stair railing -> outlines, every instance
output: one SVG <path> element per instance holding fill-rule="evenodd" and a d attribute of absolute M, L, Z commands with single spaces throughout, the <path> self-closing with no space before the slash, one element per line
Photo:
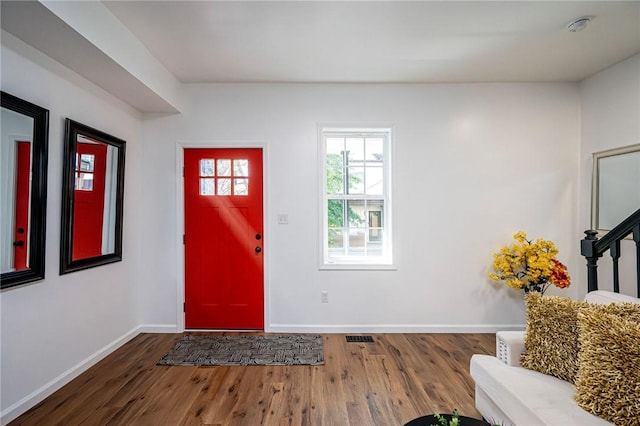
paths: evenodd
<path fill-rule="evenodd" d="M 631 234 L 636 246 L 636 266 L 637 296 L 640 297 L 640 209 L 624 220 L 601 238 L 597 237 L 598 232 L 594 230 L 585 230 L 586 237 L 581 242 L 581 254 L 585 257 L 587 262 L 588 282 L 588 293 L 598 289 L 597 263 L 599 258 L 607 251 L 609 251 L 613 264 L 613 292 L 620 293 L 619 284 L 618 259 L 620 258 L 620 241 Z"/>

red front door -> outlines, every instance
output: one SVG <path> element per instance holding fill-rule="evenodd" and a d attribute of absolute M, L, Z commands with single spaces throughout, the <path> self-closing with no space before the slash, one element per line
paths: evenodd
<path fill-rule="evenodd" d="M 14 252 L 14 270 L 23 270 L 27 268 L 27 258 L 29 238 L 28 234 L 29 216 L 30 184 L 31 158 L 31 143 L 19 141 L 16 146 L 17 157 L 16 180 L 15 221 Z"/>
<path fill-rule="evenodd" d="M 73 248 L 72 261 L 102 255 L 102 241 L 104 206 L 107 145 L 102 143 L 89 143 L 77 142 L 77 153 L 75 179 L 74 202 Z"/>
<path fill-rule="evenodd" d="M 263 206 L 262 149 L 184 149 L 185 214 L 185 328 L 228 329 L 264 329 L 263 238 Z"/>

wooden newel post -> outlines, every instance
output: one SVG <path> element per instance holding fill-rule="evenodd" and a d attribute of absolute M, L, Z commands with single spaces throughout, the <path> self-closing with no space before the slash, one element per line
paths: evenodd
<path fill-rule="evenodd" d="M 596 241 L 598 241 L 597 235 L 597 231 L 591 230 L 585 230 L 586 237 L 581 242 L 581 254 L 587 259 L 588 285 L 588 293 L 598 289 L 597 270 L 597 264 L 598 258 L 602 255 L 598 255 L 595 246 Z"/>

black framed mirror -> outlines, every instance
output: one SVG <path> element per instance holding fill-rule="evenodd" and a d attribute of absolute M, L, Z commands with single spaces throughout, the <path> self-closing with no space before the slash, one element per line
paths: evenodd
<path fill-rule="evenodd" d="M 125 158 L 125 141 L 103 132 L 67 118 L 65 124 L 65 138 L 63 172 L 60 275 L 115 262 L 122 260 L 122 234 Z"/>
<path fill-rule="evenodd" d="M 0 131 L 2 135 L 0 162 L 1 183 L 0 204 L 0 257 L 1 271 L 0 288 L 7 288 L 43 279 L 45 274 L 47 177 L 49 110 L 1 91 L 1 108 Z"/>

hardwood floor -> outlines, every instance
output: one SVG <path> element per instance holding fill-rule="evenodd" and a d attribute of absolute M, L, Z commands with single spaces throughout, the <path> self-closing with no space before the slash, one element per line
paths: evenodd
<path fill-rule="evenodd" d="M 156 366 L 155 362 L 170 348 L 180 335 L 176 334 L 141 334 L 10 424 L 13 425 L 197 425 L 401 425 L 418 416 L 435 412 L 448 413 L 455 407 L 463 416 L 480 417 L 474 406 L 474 383 L 469 374 L 469 360 L 473 353 L 495 354 L 495 334 L 373 334 L 375 343 L 347 343 L 341 334 L 324 335 L 325 365 L 319 366 L 178 367 Z"/>

